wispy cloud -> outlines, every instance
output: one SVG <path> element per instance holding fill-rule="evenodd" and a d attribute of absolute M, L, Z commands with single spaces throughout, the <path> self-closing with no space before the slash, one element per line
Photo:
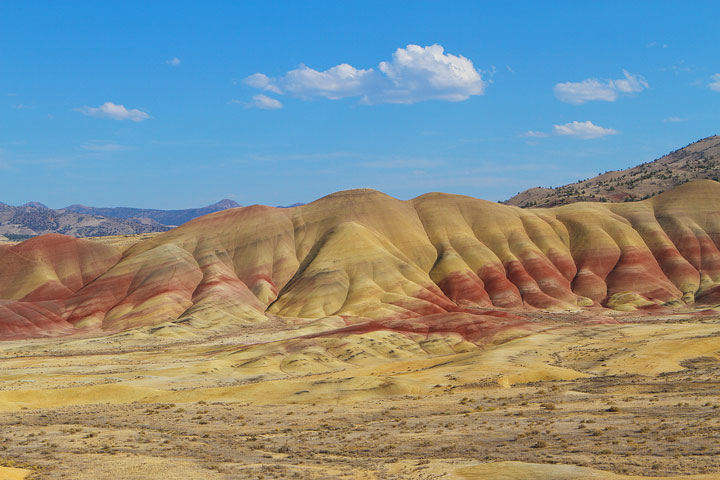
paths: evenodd
<path fill-rule="evenodd" d="M 317 161 L 346 158 L 361 158 L 365 155 L 356 152 L 336 151 L 334 152 L 302 153 L 297 153 L 285 154 L 281 153 L 277 154 L 256 154 L 250 155 L 250 158 L 255 161 L 273 162 L 292 161 Z"/>
<path fill-rule="evenodd" d="M 118 144 L 114 142 L 102 140 L 90 140 L 80 145 L 81 149 L 94 152 L 113 152 L 125 150 L 129 150 L 128 146 Z"/>
<path fill-rule="evenodd" d="M 522 137 L 531 138 L 544 138 L 549 136 L 550 134 L 546 132 L 536 131 L 530 130 L 521 134 Z"/>
<path fill-rule="evenodd" d="M 668 44 L 660 43 L 656 41 L 651 41 L 645 46 L 648 48 L 661 48 L 665 49 L 668 48 Z"/>
<path fill-rule="evenodd" d="M 632 74 L 623 69 L 624 78 L 612 80 L 599 80 L 595 78 L 586 79 L 580 82 L 569 82 L 556 84 L 554 88 L 554 92 L 556 96 L 560 101 L 576 105 L 580 105 L 590 101 L 603 101 L 614 102 L 623 94 L 639 93 L 650 86 L 643 76 Z"/>
<path fill-rule="evenodd" d="M 575 121 L 561 125 L 553 125 L 553 133 L 557 135 L 574 137 L 582 139 L 591 139 L 600 138 L 605 136 L 618 134 L 619 131 L 609 128 L 598 126 L 589 121 L 582 122 L 576 121 Z"/>
<path fill-rule="evenodd" d="M 172 66 L 176 66 L 180 65 L 181 61 L 178 57 L 172 57 L 174 58 L 165 61 L 166 64 Z"/>
<path fill-rule="evenodd" d="M 427 100 L 463 101 L 471 96 L 484 94 L 486 84 L 480 71 L 476 70 L 471 60 L 460 55 L 446 54 L 442 46 L 436 44 L 428 46 L 409 45 L 405 48 L 399 48 L 394 52 L 392 60 L 380 62 L 377 68 L 359 69 L 347 64 L 340 64 L 323 71 L 319 71 L 303 65 L 278 78 L 272 78 L 262 73 L 256 73 L 246 78 L 243 82 L 252 87 L 280 95 L 288 95 L 308 100 L 322 98 L 334 100 L 356 96 L 365 104 L 390 103 L 414 103 Z"/>
<path fill-rule="evenodd" d="M 687 121 L 687 118 L 684 118 L 675 116 L 671 116 L 664 119 L 663 120 L 664 123 L 676 123 L 683 122 Z"/>
<path fill-rule="evenodd" d="M 267 96 L 263 94 L 259 94 L 254 96 L 253 95 L 251 106 L 262 109 L 270 110 L 279 109 L 283 107 L 282 103 L 276 99 Z"/>
<path fill-rule="evenodd" d="M 111 102 L 106 102 L 98 107 L 91 107 L 85 106 L 74 109 L 76 111 L 88 116 L 100 118 L 109 118 L 117 120 L 130 120 L 136 122 L 140 122 L 150 118 L 150 117 L 147 113 L 137 109 L 128 109 L 123 105 L 117 105 Z"/>
<path fill-rule="evenodd" d="M 332 151 L 330 152 L 304 153 L 253 154 L 249 157 L 256 162 L 322 162 L 328 165 L 333 165 L 335 160 L 341 160 L 343 165 L 351 165 L 355 168 L 378 169 L 387 170 L 398 169 L 409 170 L 425 168 L 429 169 L 443 167 L 447 163 L 441 160 L 416 157 L 389 155 L 382 155 L 367 153 L 344 151 Z"/>
<path fill-rule="evenodd" d="M 253 96 L 251 102 L 242 101 L 242 100 L 233 99 L 228 103 L 242 105 L 246 108 L 257 108 L 267 110 L 274 110 L 283 108 L 283 104 L 278 100 L 263 94 L 258 94 Z"/>
<path fill-rule="evenodd" d="M 552 132 L 535 131 L 531 130 L 520 134 L 520 137 L 538 139 L 553 136 L 558 136 L 573 137 L 586 140 L 600 138 L 606 136 L 621 133 L 615 129 L 602 127 L 594 124 L 590 121 L 574 121 L 565 124 L 557 125 L 553 125 Z M 533 145 L 539 144 L 537 142 L 527 142 Z"/>
<path fill-rule="evenodd" d="M 711 81 L 708 85 L 710 89 L 720 92 L 720 73 L 716 74 L 715 74 L 711 77 Z"/>
<path fill-rule="evenodd" d="M 70 167 L 75 161 L 81 158 L 81 155 L 58 155 L 48 156 L 28 154 L 21 154 L 9 152 L 0 148 L 0 170 L 18 171 L 29 166 L 41 166 L 50 169 L 61 169 Z"/>
<path fill-rule="evenodd" d="M 359 163 L 358 166 L 366 168 L 383 169 L 409 169 L 432 168 L 438 167 L 444 165 L 444 162 L 430 160 L 419 158 L 383 158 L 375 160 Z"/>
<path fill-rule="evenodd" d="M 664 72 L 672 72 L 678 75 L 679 73 L 690 72 L 698 70 L 698 68 L 696 65 L 688 64 L 683 60 L 679 60 L 678 64 L 660 68 L 659 71 Z"/>

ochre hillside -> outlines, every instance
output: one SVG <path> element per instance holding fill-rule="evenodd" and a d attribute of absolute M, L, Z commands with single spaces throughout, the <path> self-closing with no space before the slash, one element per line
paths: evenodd
<path fill-rule="evenodd" d="M 623 170 L 607 172 L 593 178 L 554 188 L 535 187 L 522 192 L 503 203 L 510 205 L 524 207 L 549 207 L 585 201 L 596 202 L 622 202 L 643 200 L 691 181 L 702 179 L 720 180 L 720 136 L 712 136 L 696 142 L 656 160 Z"/>
<path fill-rule="evenodd" d="M 43 236 L 16 245 L 0 247 L 0 337 L 7 338 L 85 332 L 114 332 L 138 326 L 159 325 L 163 328 L 200 327 L 221 323 L 254 323 L 275 316 L 311 320 L 330 318 L 341 321 L 340 329 L 449 328 L 467 331 L 491 327 L 497 318 L 513 319 L 511 312 L 542 310 L 565 311 L 600 306 L 623 310 L 655 308 L 659 305 L 712 304 L 720 301 L 720 183 L 708 180 L 688 183 L 645 201 L 626 203 L 580 203 L 548 209 L 523 209 L 462 196 L 434 193 L 404 202 L 372 190 L 341 191 L 304 206 L 287 209 L 258 206 L 232 209 L 204 216 L 170 231 L 139 242 L 122 251 L 116 247 L 58 235 Z M 444 314 L 454 326 L 442 327 Z"/>

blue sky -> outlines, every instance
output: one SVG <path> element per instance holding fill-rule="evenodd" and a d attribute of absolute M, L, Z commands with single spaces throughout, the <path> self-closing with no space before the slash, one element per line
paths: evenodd
<path fill-rule="evenodd" d="M 0 202 L 15 204 L 38 200 L 56 209 L 71 204 L 176 208 L 199 206 L 229 197 L 243 204 L 281 205 L 309 201 L 338 190 L 368 186 L 405 199 L 435 190 L 501 201 L 527 187 L 559 185 L 656 158 L 696 140 L 720 132 L 720 40 L 716 2 L 328 2 L 0 2 Z"/>

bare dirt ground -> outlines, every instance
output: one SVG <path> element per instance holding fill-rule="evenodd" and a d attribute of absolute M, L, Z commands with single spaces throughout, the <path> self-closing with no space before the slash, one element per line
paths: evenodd
<path fill-rule="evenodd" d="M 616 324 L 594 324 L 557 317 L 555 326 L 481 347 L 467 346 L 458 339 L 423 339 L 382 332 L 301 343 L 288 339 L 287 320 L 170 337 L 157 336 L 158 330 L 139 330 L 102 338 L 33 340 L 0 343 L 0 467 L 0 479 L 30 478 L 75 479 L 298 478 L 541 479 L 720 478 L 720 317 L 706 316 L 654 319 Z M 303 325 L 296 333 L 319 327 Z"/>

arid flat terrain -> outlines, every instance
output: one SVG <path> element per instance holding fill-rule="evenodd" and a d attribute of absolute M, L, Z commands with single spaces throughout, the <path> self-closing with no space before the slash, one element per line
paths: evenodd
<path fill-rule="evenodd" d="M 181 338 L 166 337 L 161 329 L 138 329 L 105 337 L 41 339 L 0 343 L 0 449 L 1 465 L 24 470 L 0 470 L 0 478 L 118 479 L 123 478 L 414 478 L 435 479 L 720 478 L 720 314 L 691 312 L 654 318 L 596 312 L 527 315 L 529 328 L 478 346 L 453 335 L 438 337 L 383 331 L 299 340 L 297 334 L 328 328 L 315 324 L 288 325 L 293 320 L 278 318 L 250 327 L 227 326 L 223 331 L 189 331 Z"/>

